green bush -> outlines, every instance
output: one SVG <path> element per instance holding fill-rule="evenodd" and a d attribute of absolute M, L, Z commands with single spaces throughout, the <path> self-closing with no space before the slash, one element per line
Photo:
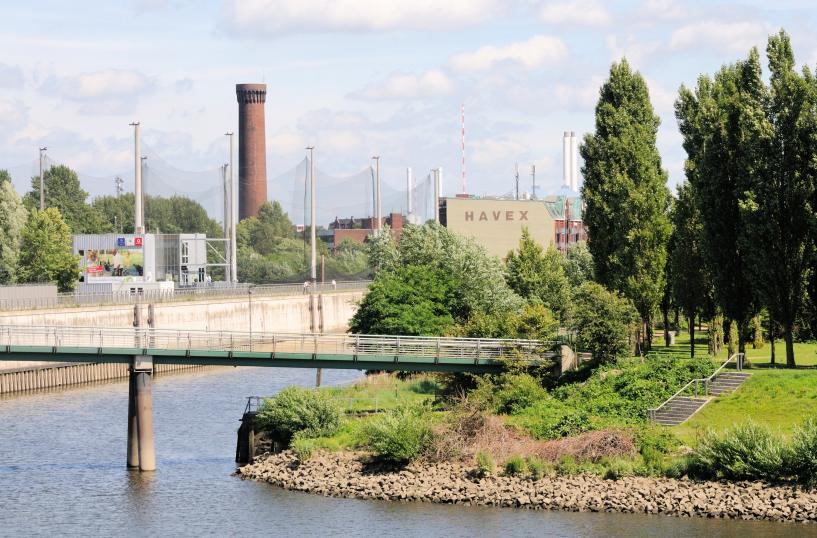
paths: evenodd
<path fill-rule="evenodd" d="M 292 439 L 290 444 L 290 448 L 294 453 L 298 460 L 302 462 L 309 460 L 313 454 L 316 448 L 315 440 L 310 438 L 304 437 L 297 433 Z"/>
<path fill-rule="evenodd" d="M 813 417 L 806 420 L 794 430 L 787 459 L 786 467 L 792 476 L 796 477 L 798 481 L 813 487 L 817 485 L 817 417 Z"/>
<path fill-rule="evenodd" d="M 529 456 L 526 461 L 530 476 L 532 480 L 539 480 L 547 474 L 550 474 L 551 467 L 536 456 Z"/>
<path fill-rule="evenodd" d="M 784 464 L 788 458 L 786 449 L 780 436 L 775 434 L 767 427 L 748 421 L 723 432 L 719 435 L 711 431 L 707 432 L 700 441 L 694 457 L 697 465 L 706 470 L 713 476 L 719 476 L 732 479 L 757 479 L 774 480 L 782 478 L 787 474 L 784 469 Z"/>
<path fill-rule="evenodd" d="M 670 430 L 665 427 L 652 424 L 645 424 L 635 430 L 634 441 L 643 457 L 645 451 L 654 451 L 660 454 L 667 454 L 680 446 L 680 442 L 676 436 Z"/>
<path fill-rule="evenodd" d="M 634 307 L 630 301 L 594 282 L 586 282 L 576 290 L 568 314 L 568 326 L 575 332 L 580 349 L 592 352 L 593 359 L 601 363 L 609 363 L 626 356 L 629 351 L 629 327 L 637 317 Z"/>
<path fill-rule="evenodd" d="M 620 459 L 613 459 L 608 461 L 602 462 L 602 466 L 604 470 L 603 477 L 608 480 L 617 480 L 624 477 L 632 476 L 635 474 L 633 465 L 631 461 Z"/>
<path fill-rule="evenodd" d="M 527 471 L 527 465 L 525 461 L 521 456 L 516 455 L 511 457 L 505 462 L 504 471 L 505 476 L 519 476 L 524 475 Z"/>
<path fill-rule="evenodd" d="M 423 455 L 433 444 L 434 436 L 431 425 L 432 419 L 430 408 L 422 403 L 416 404 L 402 404 L 371 421 L 365 429 L 366 444 L 379 458 L 390 462 L 402 464 L 416 459 Z"/>
<path fill-rule="evenodd" d="M 496 403 L 496 412 L 504 414 L 515 414 L 537 402 L 548 398 L 548 394 L 537 379 L 528 374 L 509 374 L 503 376 L 499 386 L 495 389 L 493 398 Z"/>
<path fill-rule="evenodd" d="M 287 387 L 275 396 L 264 401 L 257 415 L 257 422 L 261 430 L 267 432 L 275 439 L 288 444 L 296 434 L 306 437 L 332 436 L 338 429 L 341 422 L 341 411 L 337 404 L 333 401 L 324 392 L 296 387 Z"/>
<path fill-rule="evenodd" d="M 477 474 L 482 477 L 489 476 L 495 473 L 496 465 L 491 455 L 484 451 L 480 451 L 476 454 Z"/>

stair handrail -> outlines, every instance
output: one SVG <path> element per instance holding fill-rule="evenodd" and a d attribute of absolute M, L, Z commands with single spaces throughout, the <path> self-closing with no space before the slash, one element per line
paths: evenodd
<path fill-rule="evenodd" d="M 734 359 L 736 359 L 736 366 L 738 371 L 742 370 L 744 355 L 743 353 L 736 353 L 726 359 L 713 374 L 706 378 L 697 378 L 691 380 L 674 394 L 658 406 L 654 408 L 649 408 L 648 411 L 650 420 L 655 420 L 655 414 L 659 411 L 677 396 L 684 392 L 688 388 L 695 383 L 696 386 L 696 396 L 697 394 L 698 384 L 703 382 L 704 386 L 704 396 L 708 395 L 709 386 L 709 382 L 716 376 Z"/>

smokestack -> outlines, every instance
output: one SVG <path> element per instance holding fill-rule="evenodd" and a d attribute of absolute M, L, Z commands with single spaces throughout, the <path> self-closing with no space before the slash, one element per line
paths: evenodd
<path fill-rule="evenodd" d="M 570 186 L 572 191 L 578 193 L 578 155 L 577 140 L 575 132 L 570 131 L 570 147 L 571 157 L 570 168 L 571 172 L 570 177 Z"/>
<path fill-rule="evenodd" d="M 257 215 L 259 208 L 267 199 L 266 157 L 265 142 L 265 117 L 264 106 L 266 94 L 266 84 L 236 84 L 236 91 L 239 108 L 239 213 L 240 220 Z"/>
<path fill-rule="evenodd" d="M 410 167 L 406 169 L 407 187 L 407 213 L 408 221 L 412 223 L 413 203 L 412 205 L 413 191 L 413 185 L 412 170 Z"/>
<path fill-rule="evenodd" d="M 437 172 L 438 176 L 438 198 L 442 199 L 443 195 L 443 168 L 439 167 Z"/>
<path fill-rule="evenodd" d="M 570 132 L 565 131 L 563 135 L 563 186 L 569 188 L 571 185 L 571 143 Z"/>

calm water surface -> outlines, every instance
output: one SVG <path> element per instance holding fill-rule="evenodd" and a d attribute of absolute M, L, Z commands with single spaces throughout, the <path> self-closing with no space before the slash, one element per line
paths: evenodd
<path fill-rule="evenodd" d="M 269 395 L 292 383 L 308 385 L 314 381 L 314 370 L 234 369 L 223 368 L 158 378 L 153 385 L 158 471 L 144 474 L 125 470 L 127 399 L 127 383 L 120 382 L 0 398 L 0 536 L 421 536 L 426 537 L 517 536 L 740 537 L 791 537 L 817 534 L 817 527 L 753 522 L 741 522 L 616 514 L 586 514 L 335 499 L 285 491 L 266 484 L 239 480 L 232 475 L 236 431 L 246 395 Z M 324 371 L 325 383 L 338 383 L 355 379 L 357 372 Z"/>

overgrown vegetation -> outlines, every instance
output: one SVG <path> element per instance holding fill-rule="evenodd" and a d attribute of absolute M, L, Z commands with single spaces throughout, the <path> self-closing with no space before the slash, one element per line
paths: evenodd
<path fill-rule="evenodd" d="M 430 407 L 426 405 L 414 403 L 403 405 L 385 412 L 380 416 L 370 421 L 364 431 L 364 443 L 378 458 L 392 463 L 401 464 L 417 459 L 429 450 L 434 440 L 434 433 L 432 427 L 433 419 Z"/>
<path fill-rule="evenodd" d="M 262 430 L 270 434 L 273 439 L 288 445 L 297 434 L 301 439 L 330 436 L 337 432 L 340 426 L 341 418 L 341 412 L 337 403 L 328 397 L 325 392 L 310 390 L 298 387 L 287 387 L 273 397 L 265 400 L 258 412 L 257 423 Z"/>

